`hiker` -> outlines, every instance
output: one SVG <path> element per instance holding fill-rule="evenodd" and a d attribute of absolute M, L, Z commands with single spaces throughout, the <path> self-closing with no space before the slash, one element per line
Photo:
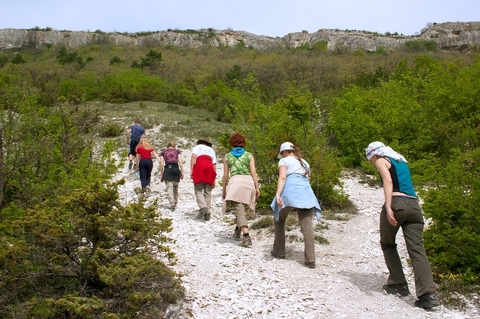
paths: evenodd
<path fill-rule="evenodd" d="M 246 140 L 244 136 L 238 133 L 233 133 L 229 140 L 229 144 L 232 148 L 231 152 L 225 155 L 223 163 L 223 184 L 222 199 L 234 207 L 236 227 L 234 231 L 234 238 L 242 239 L 238 246 L 249 247 L 252 243 L 249 233 L 244 204 L 248 205 L 251 210 L 255 211 L 255 201 L 260 195 L 254 157 L 251 153 L 244 150 Z"/>
<path fill-rule="evenodd" d="M 371 142 L 365 150 L 367 159 L 374 165 L 379 172 L 383 188 L 385 200 L 380 215 L 380 242 L 384 257 L 389 273 L 387 284 L 382 287 L 388 294 L 398 294 L 405 297 L 410 293 L 397 249 L 396 236 L 400 226 L 403 232 L 409 257 L 411 258 L 414 274 L 417 299 L 414 306 L 426 309 L 439 306 L 439 302 L 435 295 L 435 288 L 431 268 L 424 249 L 422 236 L 424 225 L 424 218 L 412 182 L 409 167 L 405 158 L 391 148 L 380 142 Z"/>
<path fill-rule="evenodd" d="M 129 165 L 128 167 L 130 171 L 133 167 L 134 169 L 134 164 L 133 160 L 135 159 L 136 155 L 136 148 L 142 136 L 146 133 L 145 129 L 141 126 L 140 121 L 139 119 L 136 119 L 133 125 L 128 128 L 126 134 L 126 143 L 129 147 L 128 160 L 129 158 Z"/>
<path fill-rule="evenodd" d="M 180 179 L 184 179 L 184 171 L 182 158 L 180 150 L 176 149 L 175 143 L 171 141 L 167 143 L 167 149 L 163 150 L 159 155 L 160 159 L 160 169 L 161 181 L 166 183 L 166 187 L 167 197 L 170 204 L 172 210 L 175 210 L 178 203 L 178 186 Z"/>
<path fill-rule="evenodd" d="M 196 146 L 192 150 L 190 165 L 191 177 L 194 184 L 194 188 L 197 204 L 199 207 L 199 214 L 197 215 L 197 219 L 203 219 L 206 221 L 210 220 L 211 212 L 211 192 L 215 185 L 216 171 L 216 156 L 211 143 L 206 139 L 199 139 Z"/>
<path fill-rule="evenodd" d="M 314 211 L 318 221 L 321 217 L 321 209 L 317 199 L 309 183 L 310 167 L 308 163 L 301 157 L 301 153 L 299 148 L 290 142 L 286 142 L 281 145 L 278 157 L 280 159 L 278 163 L 278 179 L 276 195 L 271 204 L 274 214 L 274 225 L 275 235 L 273 247 L 271 255 L 276 258 L 284 259 L 286 255 L 285 252 L 285 222 L 290 212 L 296 210 L 301 228 L 304 238 L 304 265 L 310 268 L 315 268 L 315 249 L 314 234 L 312 222 L 312 216 Z"/>
<path fill-rule="evenodd" d="M 140 140 L 138 145 L 135 150 L 136 154 L 136 163 L 137 171 L 139 171 L 142 193 L 151 192 L 150 184 L 151 178 L 151 173 L 153 168 L 152 153 L 160 163 L 160 159 L 154 148 L 149 144 L 147 137 L 143 135 Z"/>

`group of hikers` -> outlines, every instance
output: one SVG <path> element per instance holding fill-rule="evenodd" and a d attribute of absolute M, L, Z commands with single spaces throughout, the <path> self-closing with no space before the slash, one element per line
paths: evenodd
<path fill-rule="evenodd" d="M 414 306 L 427 309 L 439 306 L 430 265 L 424 249 L 422 236 L 424 225 L 423 214 L 414 189 L 406 159 L 396 151 L 380 142 L 369 143 L 365 151 L 366 158 L 376 167 L 381 179 L 385 200 L 380 213 L 380 244 L 389 273 L 387 284 L 382 287 L 386 293 L 407 297 L 410 293 L 397 248 L 396 236 L 400 227 L 402 228 L 408 253 L 413 267 L 417 300 Z M 321 207 L 310 185 L 309 178 L 311 173 L 309 163 L 303 159 L 299 148 L 291 142 L 286 142 L 280 145 L 278 156 L 278 176 L 276 192 L 271 204 L 274 220 L 274 241 L 271 254 L 274 258 L 285 259 L 285 222 L 290 212 L 296 212 L 304 239 L 304 265 L 309 268 L 315 268 L 315 242 L 312 218 L 314 214 L 319 222 L 321 215 Z M 235 226 L 233 237 L 240 241 L 239 246 L 246 247 L 252 246 L 246 215 L 246 205 L 255 212 L 255 203 L 260 194 L 254 156 L 245 150 L 246 140 L 242 134 L 233 133 L 228 140 L 232 150 L 223 157 L 222 200 L 232 206 L 235 217 Z M 160 162 L 161 181 L 166 183 L 166 190 L 171 209 L 175 210 L 178 203 L 178 186 L 180 179 L 184 179 L 184 168 L 180 150 L 175 148 L 175 143 L 168 141 L 167 148 L 158 154 L 149 143 L 140 121 L 136 121 L 127 131 L 127 143 L 130 147 L 129 156 L 129 169 L 134 169 L 139 172 L 142 191 L 150 192 L 151 173 L 153 166 L 152 155 Z M 207 139 L 199 139 L 193 148 L 190 163 L 190 172 L 197 204 L 199 208 L 197 219 L 211 220 L 211 191 L 215 187 L 217 158 L 211 142 Z"/>

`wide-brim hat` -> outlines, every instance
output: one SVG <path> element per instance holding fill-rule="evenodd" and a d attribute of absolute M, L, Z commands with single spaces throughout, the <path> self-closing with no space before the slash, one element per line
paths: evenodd
<path fill-rule="evenodd" d="M 207 139 L 200 139 L 197 141 L 197 145 L 202 144 L 209 146 L 207 147 L 212 147 L 212 143 Z"/>

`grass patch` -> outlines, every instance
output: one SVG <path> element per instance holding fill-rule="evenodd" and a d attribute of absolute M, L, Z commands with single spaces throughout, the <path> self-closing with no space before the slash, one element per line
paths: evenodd
<path fill-rule="evenodd" d="M 329 243 L 328 239 L 327 239 L 324 237 L 320 235 L 315 235 L 314 238 L 317 243 L 324 245 L 328 245 Z"/>
<path fill-rule="evenodd" d="M 271 216 L 263 216 L 258 220 L 253 223 L 250 227 L 252 229 L 263 229 L 268 228 L 273 226 L 273 217 Z"/>
<path fill-rule="evenodd" d="M 326 229 L 329 229 L 329 225 L 323 221 L 322 221 L 318 223 L 317 223 L 314 229 L 314 231 L 318 231 Z"/>

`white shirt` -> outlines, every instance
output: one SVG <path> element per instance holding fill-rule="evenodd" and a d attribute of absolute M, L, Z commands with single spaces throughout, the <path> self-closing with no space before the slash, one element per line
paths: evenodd
<path fill-rule="evenodd" d="M 288 156 L 284 158 L 283 159 L 282 157 L 278 163 L 278 167 L 283 166 L 285 166 L 287 169 L 286 175 L 294 174 L 298 174 L 305 175 L 305 173 L 311 174 L 310 173 L 310 167 L 308 163 L 304 160 L 302 158 L 302 162 L 306 165 L 303 167 L 297 157 L 293 156 Z"/>
<path fill-rule="evenodd" d="M 212 163 L 215 164 L 217 163 L 216 156 L 214 151 L 212 148 L 202 144 L 198 144 L 200 145 L 196 145 L 192 150 L 192 154 L 194 154 L 198 157 L 203 155 L 207 155 L 211 157 L 212 159 Z"/>

